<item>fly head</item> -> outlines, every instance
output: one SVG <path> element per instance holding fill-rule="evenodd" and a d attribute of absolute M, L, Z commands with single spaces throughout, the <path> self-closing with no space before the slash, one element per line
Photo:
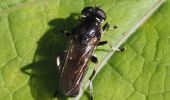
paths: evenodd
<path fill-rule="evenodd" d="M 85 17 L 91 16 L 96 18 L 97 22 L 101 23 L 106 19 L 106 15 L 104 11 L 101 9 L 99 8 L 101 7 L 85 7 L 81 12 L 81 14 L 84 18 Z"/>

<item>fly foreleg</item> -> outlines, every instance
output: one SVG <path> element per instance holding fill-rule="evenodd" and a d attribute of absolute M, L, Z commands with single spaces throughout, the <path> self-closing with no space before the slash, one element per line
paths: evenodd
<path fill-rule="evenodd" d="M 111 29 L 117 29 L 119 27 L 115 25 L 113 27 L 109 27 L 111 26 L 107 23 L 102 27 L 102 31 L 101 29 L 102 33 L 103 33 L 108 30 Z"/>
<path fill-rule="evenodd" d="M 101 32 L 102 30 L 102 34 L 103 33 L 109 29 L 110 26 L 107 22 L 102 28 Z"/>
<path fill-rule="evenodd" d="M 113 51 L 122 52 L 126 49 L 124 48 L 116 48 L 111 45 L 112 44 L 107 41 L 100 41 L 98 44 L 98 46 L 102 46 L 103 45 L 108 44 Z"/>

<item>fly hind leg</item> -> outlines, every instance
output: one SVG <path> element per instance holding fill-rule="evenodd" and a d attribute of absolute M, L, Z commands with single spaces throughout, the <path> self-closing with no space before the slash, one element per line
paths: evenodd
<path fill-rule="evenodd" d="M 96 68 L 94 68 L 94 69 L 90 77 L 89 76 L 89 80 L 90 94 L 90 100 L 93 100 L 93 90 L 92 79 L 94 76 L 96 72 Z M 94 55 L 91 56 L 91 61 L 94 63 L 98 63 L 98 60 L 96 56 Z"/>
<path fill-rule="evenodd" d="M 93 100 L 93 87 L 92 80 L 95 75 L 96 71 L 96 67 L 94 67 L 94 69 L 90 77 L 89 76 L 89 81 L 90 95 L 90 100 Z M 92 56 L 91 57 L 91 61 L 94 63 L 98 63 L 98 60 L 96 56 L 94 55 Z"/>
<path fill-rule="evenodd" d="M 90 94 L 90 100 L 93 100 L 93 87 L 92 80 L 95 75 L 96 71 L 96 69 L 95 67 L 90 77 L 89 78 L 89 82 Z"/>

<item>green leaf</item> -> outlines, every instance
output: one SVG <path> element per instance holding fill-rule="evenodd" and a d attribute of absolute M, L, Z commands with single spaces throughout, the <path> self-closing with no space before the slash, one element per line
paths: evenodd
<path fill-rule="evenodd" d="M 170 98 L 170 55 L 170 28 L 170 4 L 170 0 L 167 0 L 155 14 L 141 27 L 137 30 L 133 36 L 129 38 L 127 42 L 122 46 L 126 47 L 126 51 L 121 53 L 115 53 L 104 67 L 97 76 L 93 82 L 94 86 L 94 99 L 97 100 L 169 100 Z M 85 94 L 82 99 L 88 98 Z"/>
<path fill-rule="evenodd" d="M 52 100 L 54 95 L 55 91 L 59 89 L 58 83 L 57 70 L 55 59 L 56 55 L 61 51 L 65 50 L 67 39 L 64 35 L 60 33 L 60 30 L 65 29 L 69 31 L 73 28 L 77 20 L 79 14 L 83 7 L 87 6 L 102 5 L 102 9 L 106 10 L 107 17 L 107 21 L 112 25 L 116 24 L 120 27 L 116 30 L 107 32 L 102 39 L 110 41 L 113 46 L 117 47 L 122 43 L 141 25 L 159 6 L 164 0 L 143 0 L 139 1 L 131 0 L 104 0 L 106 1 L 98 0 L 99 1 L 89 0 L 84 1 L 76 0 L 61 0 L 7 0 L 1 0 L 0 3 L 0 69 L 0 100 L 35 100 L 33 99 L 42 100 Z M 137 55 L 140 57 L 137 59 L 134 57 L 139 53 L 133 52 L 132 46 L 127 47 L 127 51 L 125 53 L 116 55 L 117 59 L 112 61 L 113 57 L 106 66 L 111 66 L 105 68 L 94 81 L 94 91 L 96 100 L 100 97 L 106 99 L 111 96 L 120 98 L 124 97 L 129 96 L 130 93 L 134 91 L 134 86 L 129 84 L 129 83 L 134 81 L 133 75 L 139 75 L 137 67 L 141 70 L 146 62 L 149 65 L 153 66 L 153 69 L 147 70 L 156 73 L 154 66 L 158 63 L 152 63 L 153 58 L 157 57 L 156 61 L 168 62 L 168 58 L 165 56 L 166 60 L 163 60 L 162 55 L 169 56 L 161 51 L 158 52 L 158 55 L 154 56 L 154 52 L 148 53 L 148 48 L 151 52 L 152 50 L 148 47 L 152 44 L 152 48 L 154 43 L 144 45 L 148 43 L 148 38 L 147 40 L 144 36 L 139 43 L 140 45 L 146 46 L 143 50 L 137 43 L 134 47 L 144 56 Z M 96 53 L 98 55 L 100 63 L 97 65 L 99 69 L 106 63 L 108 59 L 114 52 L 106 51 L 110 49 L 108 45 L 103 47 L 99 47 Z M 92 64 L 85 78 L 83 87 L 82 91 L 86 90 L 88 83 L 88 78 L 92 71 L 94 65 Z M 132 63 L 137 66 L 131 74 L 127 75 L 129 73 L 127 68 L 131 68 L 127 59 L 132 61 L 137 60 L 139 63 Z M 140 93 L 144 91 L 145 94 L 147 87 L 143 88 L 140 84 L 140 80 L 137 84 L 136 89 L 140 88 L 140 92 L 134 93 L 135 94 L 141 95 Z M 119 56 L 125 54 L 127 58 L 123 60 L 126 66 L 120 64 Z M 118 92 L 114 91 L 116 87 L 121 93 L 122 89 L 129 90 L 128 94 L 122 95 Z M 56 99 L 65 99 L 60 92 Z M 150 40 L 156 41 L 156 38 L 160 38 L 160 36 L 153 36 Z M 110 81 L 106 81 L 102 79 L 106 74 L 107 80 L 110 79 Z M 151 93 L 154 93 L 155 88 L 150 89 Z M 157 47 L 164 45 L 166 45 L 161 42 Z M 123 76 L 126 73 L 127 82 Z M 76 98 L 80 98 L 83 92 L 80 92 L 80 95 Z M 155 67 L 158 69 L 165 70 L 161 67 Z M 165 27 L 159 27 L 160 31 Z M 129 43 L 133 44 L 133 38 Z M 159 77 L 159 75 L 151 77 L 155 78 Z M 148 30 L 157 33 L 159 32 L 152 30 Z M 121 86 L 119 82 L 125 83 Z M 157 23 L 151 20 L 150 23 Z M 144 73 L 144 76 L 151 73 Z M 153 25 L 147 25 L 146 28 L 150 26 L 151 27 Z M 164 18 L 161 15 L 157 17 Z M 165 10 L 161 10 L 162 12 L 167 11 Z M 105 75 L 104 70 L 107 70 Z M 167 13 L 165 17 L 168 18 Z M 151 85 L 155 83 L 150 82 Z M 157 65 L 161 66 L 162 63 Z M 112 65 L 117 66 L 117 67 L 113 67 Z M 161 21 L 161 19 L 155 21 Z M 114 68 L 117 70 L 112 70 Z M 111 71 L 109 76 L 109 71 Z M 132 50 L 128 50 L 131 48 Z M 104 91 L 102 90 L 107 89 Z M 117 93 L 118 95 L 114 94 Z"/>

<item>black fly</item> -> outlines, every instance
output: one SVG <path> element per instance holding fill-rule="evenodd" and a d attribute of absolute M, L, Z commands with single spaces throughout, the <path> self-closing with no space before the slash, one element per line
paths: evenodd
<path fill-rule="evenodd" d="M 67 96 L 74 97 L 78 95 L 82 82 L 83 79 L 87 71 L 88 67 L 88 63 L 90 60 L 95 63 L 99 62 L 98 61 L 96 57 L 94 56 L 94 52 L 97 46 L 107 44 L 107 41 L 100 41 L 101 35 L 104 32 L 108 29 L 109 29 L 109 25 L 107 22 L 101 29 L 101 23 L 105 21 L 106 17 L 106 15 L 104 11 L 98 7 L 86 7 L 82 10 L 81 15 L 81 17 L 78 22 L 77 24 L 71 33 L 66 33 L 70 38 L 70 40 L 67 48 L 65 52 L 61 53 L 57 58 L 57 65 L 59 66 L 60 78 L 60 86 L 62 90 L 63 93 Z M 90 97 L 92 100 L 92 83 L 91 81 L 93 77 L 95 74 L 95 68 L 94 70 L 90 78 L 89 77 L 90 83 Z"/>

